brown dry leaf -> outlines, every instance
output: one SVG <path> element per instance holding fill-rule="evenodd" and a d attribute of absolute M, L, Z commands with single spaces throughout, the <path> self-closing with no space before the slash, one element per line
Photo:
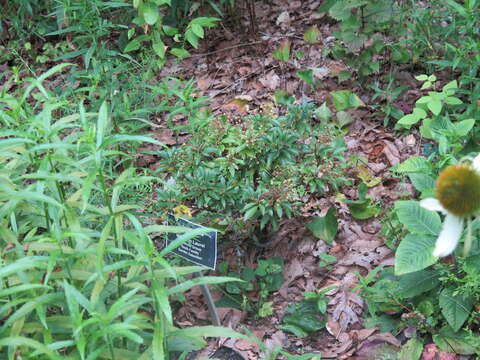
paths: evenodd
<path fill-rule="evenodd" d="M 456 360 L 458 359 L 457 355 L 456 355 L 452 353 L 447 353 L 442 351 L 433 343 L 425 345 L 424 350 L 422 354 L 422 360 Z"/>
<path fill-rule="evenodd" d="M 328 304 L 334 308 L 332 315 L 332 319 L 338 322 L 342 331 L 347 330 L 350 325 L 356 324 L 360 322 L 359 316 L 363 309 L 363 301 L 361 297 L 354 293 L 345 289 L 341 289 L 335 296 Z"/>
<path fill-rule="evenodd" d="M 207 77 L 208 78 L 198 78 L 197 81 L 197 85 L 200 90 L 205 91 L 209 88 L 212 82 L 212 80 L 211 79 Z"/>
<path fill-rule="evenodd" d="M 280 77 L 276 74 L 274 70 L 269 71 L 265 76 L 261 77 L 258 79 L 261 84 L 271 90 L 276 90 L 278 87 L 280 83 Z"/>
<path fill-rule="evenodd" d="M 256 352 L 260 351 L 259 350 L 258 346 L 256 343 L 248 341 L 244 339 L 240 339 L 235 342 L 235 347 L 237 350 L 244 351 L 252 350 Z"/>
<path fill-rule="evenodd" d="M 270 351 L 274 349 L 274 348 L 278 346 L 282 347 L 282 348 L 287 346 L 288 342 L 288 338 L 284 332 L 280 330 L 277 330 L 276 332 L 272 334 L 270 339 L 266 339 L 265 341 L 265 345 Z"/>
<path fill-rule="evenodd" d="M 283 11 L 277 18 L 276 23 L 278 26 L 279 24 L 282 29 L 288 29 L 286 28 L 290 27 L 291 21 L 290 15 L 288 11 Z"/>
<path fill-rule="evenodd" d="M 169 129 L 161 129 L 152 134 L 151 136 L 155 139 L 161 142 L 166 145 L 174 145 L 177 143 L 176 142 L 173 130 Z"/>
<path fill-rule="evenodd" d="M 393 166 L 401 162 L 401 157 L 399 152 L 397 148 L 392 142 L 388 141 L 384 141 L 385 146 L 383 149 L 383 153 L 387 158 L 387 159 L 392 167 Z"/>
<path fill-rule="evenodd" d="M 291 283 L 298 277 L 304 274 L 304 268 L 302 264 L 297 258 L 293 258 L 291 262 L 286 265 L 284 273 L 285 275 L 285 282 L 283 283 L 281 289 L 280 287 L 279 292 L 286 300 L 288 297 L 288 288 Z"/>
<path fill-rule="evenodd" d="M 237 97 L 233 99 L 227 103 L 223 105 L 223 109 L 226 109 L 235 111 L 241 114 L 247 114 L 249 110 L 249 101 Z"/>

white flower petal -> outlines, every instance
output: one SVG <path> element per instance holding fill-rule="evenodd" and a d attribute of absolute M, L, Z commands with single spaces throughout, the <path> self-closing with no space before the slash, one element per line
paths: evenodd
<path fill-rule="evenodd" d="M 478 155 L 474 158 L 474 159 L 472 163 L 473 168 L 478 171 L 480 172 L 480 154 Z"/>
<path fill-rule="evenodd" d="M 437 257 L 443 257 L 447 256 L 452 253 L 455 249 L 459 241 L 462 234 L 463 228 L 463 219 L 452 214 L 448 213 L 445 218 L 442 229 L 436 242 L 434 252 L 433 250 L 433 255 Z"/>
<path fill-rule="evenodd" d="M 428 210 L 432 211 L 436 211 L 440 212 L 444 214 L 447 214 L 447 212 L 440 203 L 437 199 L 433 198 L 427 198 L 420 201 L 420 206 Z"/>

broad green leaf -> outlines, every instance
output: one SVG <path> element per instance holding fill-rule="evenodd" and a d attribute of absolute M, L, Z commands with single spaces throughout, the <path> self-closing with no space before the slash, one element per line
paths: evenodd
<path fill-rule="evenodd" d="M 161 59 L 165 58 L 166 48 L 165 44 L 160 40 L 156 40 L 158 41 L 153 42 L 152 47 L 155 52 Z"/>
<path fill-rule="evenodd" d="M 395 257 L 395 275 L 402 275 L 422 270 L 433 264 L 437 261 L 437 258 L 433 256 L 433 252 L 436 240 L 436 237 L 426 235 L 408 234 L 401 242 L 397 249 Z"/>
<path fill-rule="evenodd" d="M 465 294 L 455 293 L 455 289 L 445 288 L 440 294 L 439 300 L 439 304 L 443 315 L 449 324 L 455 332 L 459 330 L 467 319 L 473 307 L 474 302 L 474 298 L 466 296 Z"/>
<path fill-rule="evenodd" d="M 353 116 L 349 113 L 345 111 L 337 111 L 336 116 L 336 120 L 338 124 L 339 127 L 341 128 L 350 124 L 354 122 L 354 120 Z"/>
<path fill-rule="evenodd" d="M 296 74 L 298 77 L 309 85 L 313 87 L 315 84 L 315 82 L 313 76 L 313 70 L 311 69 L 305 69 L 307 70 L 298 71 Z"/>
<path fill-rule="evenodd" d="M 333 240 L 334 240 L 338 230 L 338 224 L 336 216 L 336 212 L 334 208 L 330 208 L 324 217 L 316 217 L 313 221 L 309 222 L 306 226 L 314 235 L 318 239 L 322 240 L 328 244 L 332 244 Z"/>
<path fill-rule="evenodd" d="M 437 213 L 425 209 L 420 206 L 419 202 L 411 200 L 407 200 L 405 201 L 397 201 L 395 204 L 395 210 L 401 223 L 412 233 L 436 236 L 440 233 L 442 226 L 440 217 Z"/>
<path fill-rule="evenodd" d="M 160 15 L 159 12 L 158 6 L 149 1 L 146 1 L 141 8 L 141 13 L 147 24 L 152 25 L 154 25 L 158 20 Z"/>
<path fill-rule="evenodd" d="M 478 333 L 476 334 L 462 330 L 455 332 L 448 326 L 446 326 L 439 330 L 438 334 L 433 335 L 433 340 L 438 347 L 443 351 L 448 352 L 454 352 L 455 354 L 468 355 L 472 355 L 480 352 L 480 336 Z"/>
<path fill-rule="evenodd" d="M 431 176 L 426 174 L 420 173 L 409 173 L 408 176 L 411 182 L 417 190 L 421 192 L 432 191 L 435 187 L 435 179 Z"/>
<path fill-rule="evenodd" d="M 349 210 L 351 214 L 354 218 L 362 220 L 377 216 L 381 213 L 381 208 L 377 205 L 370 199 L 365 199 L 361 200 L 352 201 L 348 203 Z"/>
<path fill-rule="evenodd" d="M 428 109 L 435 115 L 439 115 L 442 109 L 442 103 L 440 100 L 436 99 L 431 99 L 427 104 Z"/>
<path fill-rule="evenodd" d="M 471 130 L 475 124 L 475 119 L 467 119 L 459 122 L 453 123 L 453 129 L 456 135 L 460 137 L 465 137 Z"/>
<path fill-rule="evenodd" d="M 416 338 L 412 338 L 404 345 L 403 345 L 401 350 L 398 354 L 397 356 L 397 360 L 419 360 L 422 354 L 423 348 L 423 344 L 420 340 Z"/>
<path fill-rule="evenodd" d="M 319 106 L 315 112 L 316 117 L 320 120 L 323 121 L 327 121 L 331 118 L 332 114 L 331 110 L 328 107 L 326 103 L 325 101 L 320 107 Z"/>
<path fill-rule="evenodd" d="M 317 26 L 312 26 L 304 33 L 303 37 L 306 42 L 311 45 L 316 44 L 319 38 L 319 37 L 321 34 Z"/>
<path fill-rule="evenodd" d="M 392 168 L 393 171 L 400 173 L 414 173 L 419 172 L 426 173 L 430 173 L 432 167 L 428 160 L 424 157 L 418 156 L 414 156 L 397 165 Z"/>
<path fill-rule="evenodd" d="M 349 90 L 340 90 L 331 92 L 332 97 L 335 108 L 339 111 L 360 107 L 365 105 L 361 99 L 355 94 Z"/>
<path fill-rule="evenodd" d="M 415 272 L 411 273 L 400 276 L 399 280 L 400 292 L 401 296 L 405 298 L 411 298 L 419 295 L 435 288 L 440 284 L 439 279 L 440 275 L 438 271 L 432 270 L 422 270 Z"/>
<path fill-rule="evenodd" d="M 422 75 L 415 76 L 415 79 L 419 81 L 427 81 L 428 79 L 428 75 L 424 74 L 420 74 Z"/>
<path fill-rule="evenodd" d="M 172 48 L 170 51 L 172 55 L 173 55 L 181 59 L 188 57 L 191 55 L 186 49 L 182 48 Z"/>

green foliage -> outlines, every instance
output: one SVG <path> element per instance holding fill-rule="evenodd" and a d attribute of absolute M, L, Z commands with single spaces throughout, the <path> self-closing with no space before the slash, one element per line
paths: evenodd
<path fill-rule="evenodd" d="M 224 296 L 215 304 L 220 307 L 230 307 L 237 308 L 241 310 L 253 310 L 260 317 L 267 317 L 273 314 L 272 302 L 265 301 L 271 293 L 279 290 L 284 280 L 283 274 L 284 268 L 284 263 L 282 258 L 278 257 L 273 257 L 263 260 L 258 260 L 257 268 L 253 269 L 244 266 L 239 273 L 233 271 L 229 271 L 227 262 L 220 264 L 219 269 L 220 274 L 227 275 L 230 277 L 237 277 L 243 280 L 243 283 L 228 283 L 222 289 Z M 250 300 L 252 292 L 258 292 L 258 302 Z"/>
<path fill-rule="evenodd" d="M 277 327 L 281 329 L 292 333 L 296 336 L 301 338 L 309 335 L 324 328 L 326 323 L 327 304 L 328 300 L 325 295 L 328 292 L 334 289 L 334 285 L 317 292 L 303 292 L 304 299 L 300 302 L 290 304 L 287 308 L 284 316 L 282 320 L 282 324 Z"/>
<path fill-rule="evenodd" d="M 255 228 L 277 230 L 280 219 L 296 214 L 301 204 L 299 198 L 308 193 L 323 194 L 337 189 L 345 183 L 339 162 L 342 158 L 344 145 L 338 131 L 330 125 L 317 123 L 312 119 L 315 109 L 313 104 L 306 103 L 299 105 L 287 105 L 287 114 L 277 117 L 258 115 L 245 117 L 241 125 L 233 125 L 225 117 L 215 118 L 209 115 L 192 117 L 187 127 L 191 137 L 186 143 L 179 147 L 171 148 L 160 152 L 160 171 L 168 171 L 171 175 L 171 180 L 159 195 L 159 206 L 167 211 L 186 201 L 191 202 L 193 206 L 211 214 L 222 213 L 226 222 L 236 227 L 248 220 Z"/>
<path fill-rule="evenodd" d="M 132 186 L 159 180 L 155 177 L 142 175 L 134 168 L 129 143 L 162 144 L 145 134 L 115 133 L 111 110 L 105 101 L 96 112 L 89 112 L 82 103 L 78 104 L 78 112 L 64 113 L 72 106 L 44 87 L 45 79 L 56 74 L 69 64 L 55 66 L 40 77 L 27 79 L 28 83 L 19 83 L 19 94 L 0 94 L 0 118 L 8 120 L 0 133 L 0 228 L 2 247 L 0 277 L 0 297 L 3 302 L 0 353 L 2 358 L 13 359 L 17 357 L 87 359 L 113 358 L 168 359 L 173 351 L 187 352 L 205 346 L 204 336 L 243 336 L 228 329 L 207 326 L 181 329 L 174 325 L 170 296 L 184 292 L 195 285 L 238 280 L 234 278 L 208 277 L 186 281 L 184 276 L 203 269 L 197 266 L 173 267 L 166 256 L 171 249 L 155 249 L 153 238 L 168 233 L 183 233 L 175 247 L 199 234 L 187 228 L 158 225 L 144 226 L 138 213 L 140 205 L 123 203 L 124 193 Z"/>
<path fill-rule="evenodd" d="M 332 34 L 340 40 L 329 51 L 334 57 L 344 59 L 348 65 L 357 71 L 359 75 L 363 77 L 370 75 L 379 71 L 380 65 L 377 54 L 381 53 L 386 45 L 384 39 L 380 36 L 380 32 L 392 26 L 393 21 L 395 20 L 394 16 L 397 6 L 395 1 L 353 0 L 341 0 L 337 1 L 327 1 L 319 9 L 320 12 L 327 12 L 330 17 L 336 20 L 340 23 L 339 29 Z"/>
<path fill-rule="evenodd" d="M 317 217 L 306 225 L 306 226 L 313 234 L 318 239 L 322 240 L 328 244 L 332 244 L 338 230 L 338 224 L 336 216 L 336 212 L 334 208 L 330 208 L 326 214 L 322 217 Z"/>

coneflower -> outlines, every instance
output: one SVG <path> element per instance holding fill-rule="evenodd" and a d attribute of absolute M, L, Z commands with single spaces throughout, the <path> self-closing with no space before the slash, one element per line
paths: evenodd
<path fill-rule="evenodd" d="M 434 256 L 441 257 L 447 256 L 453 252 L 458 244 L 462 234 L 465 220 L 470 222 L 470 218 L 477 213 L 480 208 L 480 155 L 478 155 L 471 164 L 464 163 L 450 166 L 443 170 L 438 177 L 436 184 L 436 198 L 428 198 L 421 201 L 420 205 L 428 210 L 441 212 L 445 217 L 442 229 L 437 239 L 433 253 Z M 465 239 L 464 254 L 468 254 L 471 246 L 471 234 Z"/>

